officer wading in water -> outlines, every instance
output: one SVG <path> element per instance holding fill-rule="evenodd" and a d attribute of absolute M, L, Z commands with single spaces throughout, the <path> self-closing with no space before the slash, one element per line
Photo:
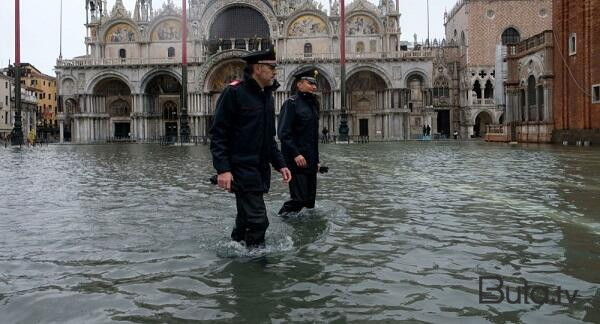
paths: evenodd
<path fill-rule="evenodd" d="M 230 237 L 237 242 L 244 241 L 248 248 L 264 246 L 266 231 L 269 225 L 263 194 L 268 192 L 270 185 L 270 164 L 281 173 L 285 183 L 289 183 L 291 176 L 275 140 L 275 118 L 273 93 L 279 85 L 275 79 L 276 73 L 276 59 L 274 51 L 270 50 L 252 53 L 243 58 L 246 62 L 243 81 L 234 81 L 223 91 L 217 103 L 213 124 L 210 133 L 213 164 L 218 174 L 218 186 L 235 193 L 237 212 L 235 227 Z"/>
<path fill-rule="evenodd" d="M 319 103 L 316 96 L 317 86 L 317 71 L 309 71 L 295 75 L 297 94 L 286 100 L 281 109 L 278 126 L 278 136 L 281 142 L 282 152 L 287 163 L 292 173 L 292 179 L 289 185 L 291 199 L 285 202 L 279 212 L 279 216 L 289 212 L 297 212 L 304 208 L 314 208 L 316 196 L 317 176 L 320 165 L 318 148 L 319 134 Z"/>

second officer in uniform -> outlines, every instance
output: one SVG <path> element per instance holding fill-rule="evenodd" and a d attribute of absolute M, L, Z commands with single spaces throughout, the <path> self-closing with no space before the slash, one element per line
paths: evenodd
<path fill-rule="evenodd" d="M 289 184 L 290 200 L 286 201 L 279 211 L 279 215 L 290 212 L 297 212 L 304 208 L 314 208 L 316 198 L 317 178 L 320 163 L 318 147 L 319 125 L 319 103 L 316 96 L 317 86 L 317 72 L 313 70 L 295 75 L 297 93 L 284 102 L 279 116 L 278 135 L 281 142 L 281 149 L 287 164 L 292 174 L 292 179 Z"/>

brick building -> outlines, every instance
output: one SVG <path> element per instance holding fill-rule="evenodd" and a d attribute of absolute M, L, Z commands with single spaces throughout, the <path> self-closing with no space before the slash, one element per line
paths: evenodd
<path fill-rule="evenodd" d="M 583 141 L 600 142 L 600 65 L 598 58 L 600 47 L 600 20 L 598 16 L 600 9 L 600 0 L 580 0 L 576 1 L 562 0 L 554 0 L 553 26 L 556 42 L 554 60 L 555 86 L 553 99 L 555 130 L 553 134 L 553 142 L 568 141 L 572 143 L 576 141 Z"/>
<path fill-rule="evenodd" d="M 460 91 L 460 132 L 462 137 L 483 137 L 487 130 L 487 126 L 491 124 L 501 124 L 504 120 L 505 101 L 503 83 L 506 79 L 506 65 L 504 61 L 506 53 L 505 45 L 517 43 L 524 39 L 534 36 L 552 27 L 552 0 L 459 0 L 453 9 L 445 15 L 445 29 L 447 41 L 451 44 L 456 44 L 461 48 L 459 65 Z"/>

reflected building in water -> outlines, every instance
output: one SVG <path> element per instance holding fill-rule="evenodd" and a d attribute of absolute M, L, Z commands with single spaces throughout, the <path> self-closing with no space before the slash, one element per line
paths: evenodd
<path fill-rule="evenodd" d="M 152 1 L 137 0 L 133 12 L 127 11 L 121 0 L 109 11 L 104 0 L 87 1 L 87 20 L 86 55 L 56 62 L 60 93 L 59 120 L 62 138 L 79 143 L 101 142 L 116 138 L 126 138 L 140 142 L 152 141 L 178 133 L 181 108 L 181 9 L 169 1 L 156 11 L 152 7 Z M 320 123 L 333 135 L 338 133 L 341 110 L 339 43 L 340 8 L 337 0 L 333 1 L 328 11 L 315 1 L 278 0 L 189 0 L 188 21 L 189 92 L 188 97 L 191 134 L 195 136 L 206 136 L 220 92 L 233 80 L 242 78 L 243 62 L 239 57 L 249 52 L 275 46 L 279 62 L 278 79 L 281 86 L 275 95 L 277 110 L 293 92 L 293 75 L 302 70 L 317 70 L 322 109 Z M 384 140 L 418 138 L 424 125 L 430 125 L 434 134 L 450 134 L 461 127 L 458 99 L 459 46 L 444 41 L 418 44 L 416 34 L 414 43 L 400 42 L 400 7 L 394 0 L 380 0 L 378 4 L 363 0 L 355 0 L 346 6 L 346 45 L 347 65 L 346 84 L 350 134 Z"/>

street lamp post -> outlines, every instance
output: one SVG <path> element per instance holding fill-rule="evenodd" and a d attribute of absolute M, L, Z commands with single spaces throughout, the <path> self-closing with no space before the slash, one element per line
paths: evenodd
<path fill-rule="evenodd" d="M 187 87 L 188 83 L 187 58 L 187 10 L 186 0 L 182 0 L 182 46 L 182 87 L 181 104 L 180 129 L 180 139 L 181 143 L 189 142 L 190 130 L 189 126 L 188 105 L 188 91 Z"/>
<path fill-rule="evenodd" d="M 339 24 L 340 28 L 340 38 L 339 36 L 340 44 L 340 65 L 341 71 L 340 76 L 341 80 L 340 85 L 341 89 L 341 112 L 340 125 L 338 129 L 339 137 L 339 141 L 347 141 L 349 132 L 346 107 L 346 79 L 345 44 L 345 0 L 340 0 L 340 20 Z"/>
<path fill-rule="evenodd" d="M 14 127 L 11 133 L 11 145 L 23 145 L 24 143 L 21 112 L 21 86 L 20 53 L 20 15 L 19 0 L 15 0 L 15 63 L 14 67 L 15 75 L 15 114 L 14 118 L 15 120 Z"/>

